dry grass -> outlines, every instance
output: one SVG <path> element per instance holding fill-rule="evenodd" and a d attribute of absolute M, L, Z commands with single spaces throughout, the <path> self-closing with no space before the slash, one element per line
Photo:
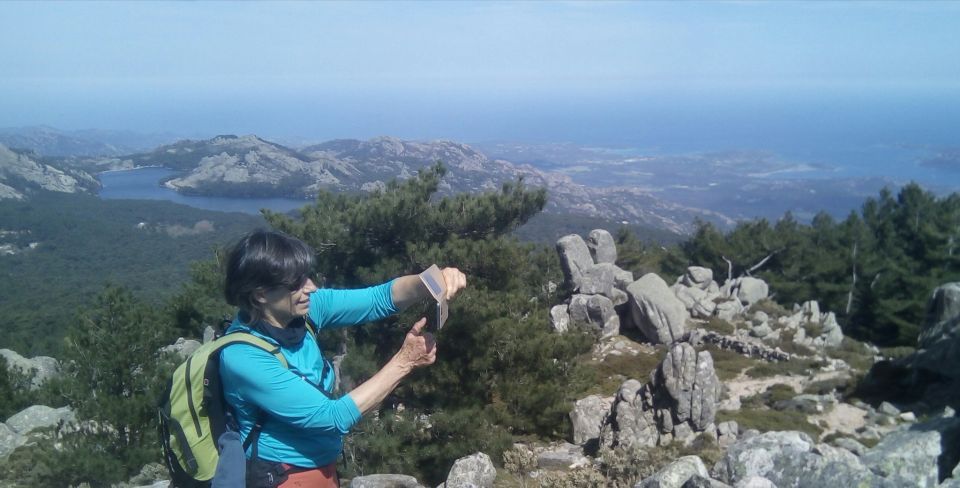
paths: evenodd
<path fill-rule="evenodd" d="M 594 394 L 609 396 L 614 395 L 622 383 L 628 379 L 635 379 L 643 383 L 647 382 L 651 373 L 663 359 L 666 354 L 666 349 L 661 346 L 656 349 L 655 354 L 647 354 L 641 353 L 636 356 L 623 355 L 621 356 L 609 355 L 602 361 L 589 361 L 583 365 L 590 380 L 588 389 L 581 395 L 577 395 L 577 398 Z"/>
<path fill-rule="evenodd" d="M 722 381 L 730 381 L 740 375 L 745 369 L 753 367 L 761 362 L 732 351 L 721 349 L 712 345 L 706 345 L 705 350 L 709 351 L 713 359 L 714 367 L 718 377 Z"/>

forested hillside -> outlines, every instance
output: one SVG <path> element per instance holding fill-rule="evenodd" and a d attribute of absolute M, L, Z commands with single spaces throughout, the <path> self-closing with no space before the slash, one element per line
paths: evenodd
<path fill-rule="evenodd" d="M 168 299 L 189 276 L 189 263 L 210 258 L 213 247 L 265 223 L 262 218 L 245 214 L 213 212 L 161 201 L 127 200 L 102 200 L 92 195 L 37 191 L 26 201 L 0 199 L 0 301 L 4 319 L 0 327 L 0 347 L 11 348 L 26 354 L 59 355 L 63 333 L 73 321 L 78 309 L 91 302 L 107 283 L 124 286 L 148 304 L 158 306 Z"/>

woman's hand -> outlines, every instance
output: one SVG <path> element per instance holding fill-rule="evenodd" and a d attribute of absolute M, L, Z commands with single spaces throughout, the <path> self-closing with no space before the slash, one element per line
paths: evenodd
<path fill-rule="evenodd" d="M 466 275 L 457 269 L 458 268 L 449 267 L 441 270 L 444 280 L 446 296 L 447 301 L 451 299 L 456 295 L 458 291 L 466 287 Z"/>
<path fill-rule="evenodd" d="M 426 318 L 422 318 L 416 322 L 406 336 L 402 345 L 395 358 L 404 368 L 411 370 L 417 367 L 429 365 L 435 363 L 437 350 L 436 343 L 432 334 L 423 332 L 426 322 Z"/>

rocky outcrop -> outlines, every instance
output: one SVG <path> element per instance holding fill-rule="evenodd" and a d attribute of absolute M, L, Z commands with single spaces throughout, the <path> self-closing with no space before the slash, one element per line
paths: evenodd
<path fill-rule="evenodd" d="M 721 385 L 714 370 L 712 358 L 708 351 L 698 352 L 687 343 L 679 343 L 674 345 L 651 376 L 649 383 L 643 384 L 633 379 L 625 381 L 619 389 L 610 417 L 601 429 L 600 443 L 607 446 L 640 447 L 651 447 L 674 440 L 690 442 L 697 433 L 704 432 L 712 436 L 716 435 L 714 420 L 721 391 Z"/>
<path fill-rule="evenodd" d="M 496 469 L 488 455 L 481 452 L 479 452 L 459 459 L 455 461 L 449 472 L 446 481 L 442 486 L 445 488 L 492 488 L 496 475 Z"/>
<path fill-rule="evenodd" d="M 769 297 L 769 287 L 766 282 L 760 279 L 752 277 L 742 277 L 724 283 L 724 290 L 728 296 L 737 298 L 746 309 L 761 300 Z"/>
<path fill-rule="evenodd" d="M 550 310 L 551 324 L 554 331 L 562 333 L 573 327 L 590 330 L 597 333 L 598 338 L 612 337 L 619 333 L 621 325 L 621 314 L 616 308 L 627 303 L 626 286 L 633 281 L 633 273 L 621 269 L 609 260 L 616 258 L 616 249 L 612 238 L 608 232 L 599 229 L 590 232 L 591 247 L 578 235 L 567 235 L 558 240 L 556 246 L 568 288 L 575 293 L 565 303 L 555 306 Z M 599 256 L 602 261 L 596 262 L 593 256 Z"/>
<path fill-rule="evenodd" d="M 815 443 L 805 432 L 769 432 L 748 437 L 732 445 L 712 469 L 713 477 L 723 482 L 737 486 L 749 486 L 758 482 L 750 478 L 762 478 L 771 482 L 777 487 L 852 486 L 871 486 L 874 477 L 855 455 L 845 450 Z"/>
<path fill-rule="evenodd" d="M 29 359 L 24 357 L 12 350 L 8 349 L 0 349 L 0 354 L 6 361 L 8 369 L 12 369 L 29 378 L 31 388 L 35 389 L 48 380 L 60 374 L 60 362 L 54 358 L 45 356 L 37 356 Z"/>
<path fill-rule="evenodd" d="M 579 235 L 572 234 L 563 237 L 558 240 L 556 244 L 556 248 L 560 258 L 562 271 L 567 282 L 573 285 L 573 288 L 576 292 L 579 288 L 580 281 L 586 269 L 592 267 L 594 262 L 591 256 L 590 251 L 585 242 Z"/>
<path fill-rule="evenodd" d="M 840 346 L 843 340 L 842 330 L 833 312 L 821 313 L 819 305 L 816 301 L 808 301 L 800 305 L 795 305 L 793 315 L 780 317 L 777 322 L 780 327 L 794 331 L 793 342 L 810 348 L 817 349 Z"/>
<path fill-rule="evenodd" d="M 686 308 L 660 277 L 652 272 L 627 286 L 631 315 L 634 323 L 649 341 L 656 344 L 671 344 L 681 338 L 684 334 L 686 321 L 688 316 Z"/>
<path fill-rule="evenodd" d="M 7 419 L 5 423 L 12 431 L 20 435 L 26 435 L 43 428 L 52 427 L 61 423 L 76 422 L 76 417 L 73 411 L 68 407 L 54 408 L 42 405 L 34 405 L 21 411 Z"/>
<path fill-rule="evenodd" d="M 599 334 L 601 338 L 612 337 L 618 334 L 620 329 L 620 320 L 614 308 L 614 302 L 602 295 L 590 295 L 578 294 L 571 297 L 567 310 L 570 325 L 594 331 Z"/>
<path fill-rule="evenodd" d="M 6 422 L 0 423 L 0 460 L 4 459 L 17 448 L 29 442 L 42 429 L 59 426 L 73 425 L 76 421 L 75 413 L 68 407 L 56 408 L 40 405 L 34 405 L 21 411 L 7 419 Z"/>
<path fill-rule="evenodd" d="M 586 242 L 595 263 L 605 263 L 614 264 L 617 259 L 617 250 L 614 239 L 610 233 L 603 229 L 595 229 L 590 232 Z"/>
<path fill-rule="evenodd" d="M 175 341 L 175 343 L 164 347 L 160 349 L 161 353 L 173 354 L 184 360 L 194 353 L 202 344 L 198 340 L 188 339 L 181 337 Z"/>
<path fill-rule="evenodd" d="M 927 320 L 918 338 L 918 345 L 919 349 L 911 361 L 913 368 L 932 372 L 955 380 L 960 379 L 960 282 L 943 284 L 933 291 L 927 307 Z"/>
<path fill-rule="evenodd" d="M 692 477 L 697 476 L 705 478 L 709 476 L 708 471 L 702 460 L 696 456 L 683 456 L 672 462 L 653 475 L 636 484 L 634 488 L 682 488 Z"/>
<path fill-rule="evenodd" d="M 0 144 L 0 198 L 24 199 L 27 188 L 69 193 L 85 192 L 92 188 L 97 188 L 98 184 L 94 178 L 83 171 L 66 168 L 62 169 L 34 160 L 30 155 L 12 150 Z"/>
<path fill-rule="evenodd" d="M 375 474 L 371 475 L 359 476 L 350 480 L 349 488 L 427 488 L 420 484 L 417 479 L 411 476 L 398 474 Z"/>
<path fill-rule="evenodd" d="M 610 414 L 613 401 L 613 397 L 603 397 L 599 395 L 591 395 L 576 402 L 570 416 L 572 427 L 573 442 L 578 445 L 583 445 L 599 438 L 602 425 L 606 422 Z"/>

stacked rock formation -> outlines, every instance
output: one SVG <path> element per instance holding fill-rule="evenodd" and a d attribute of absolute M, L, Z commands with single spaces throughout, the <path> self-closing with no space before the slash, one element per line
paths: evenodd
<path fill-rule="evenodd" d="M 708 351 L 697 352 L 690 344 L 681 342 L 674 345 L 653 373 L 647 385 L 631 378 L 621 385 L 609 416 L 600 429 L 600 444 L 610 447 L 650 447 L 669 443 L 674 440 L 688 443 L 700 432 L 715 436 L 717 431 L 714 421 L 721 390 L 721 384 L 714 370 L 712 357 Z"/>
<path fill-rule="evenodd" d="M 633 273 L 620 269 L 615 263 L 617 252 L 612 236 L 607 231 L 598 229 L 591 232 L 586 242 L 578 235 L 568 235 L 557 241 L 557 249 L 567 284 L 574 293 L 566 303 L 553 307 L 550 312 L 552 325 L 557 332 L 565 332 L 570 327 L 579 327 L 594 331 L 601 337 L 610 337 L 619 333 L 621 323 L 616 307 L 627 304 L 626 286 L 633 281 Z"/>

